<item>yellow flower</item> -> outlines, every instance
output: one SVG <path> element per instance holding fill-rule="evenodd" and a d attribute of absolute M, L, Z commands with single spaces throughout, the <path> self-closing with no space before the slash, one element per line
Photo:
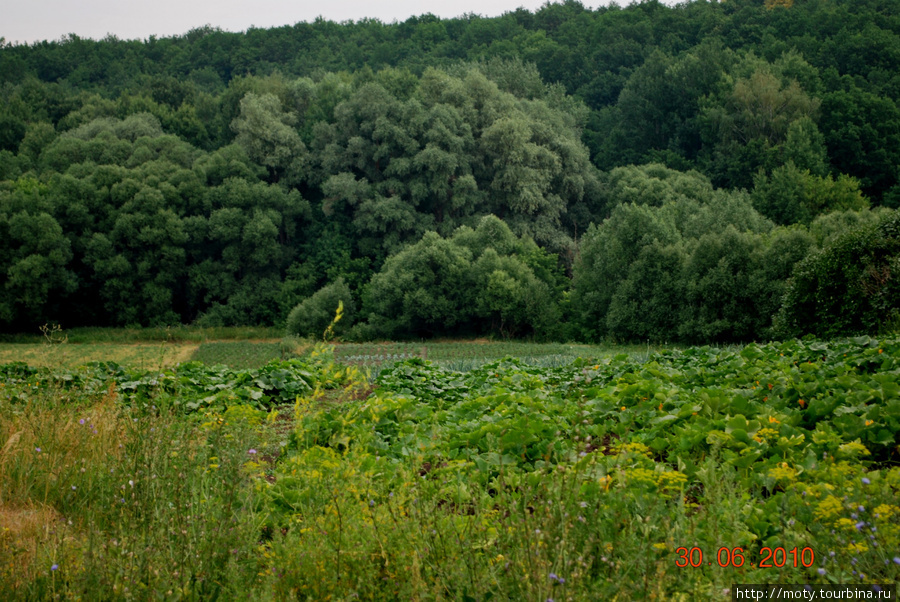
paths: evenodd
<path fill-rule="evenodd" d="M 816 518 L 827 520 L 841 513 L 842 507 L 840 499 L 832 495 L 829 495 L 819 503 L 815 511 Z"/>
<path fill-rule="evenodd" d="M 840 455 L 855 457 L 860 456 L 870 455 L 869 450 L 861 443 L 859 439 L 853 441 L 839 446 L 838 451 Z"/>
<path fill-rule="evenodd" d="M 900 508 L 896 506 L 885 504 L 881 504 L 874 508 L 873 512 L 877 518 L 884 519 L 889 519 L 891 516 L 900 512 Z"/>
<path fill-rule="evenodd" d="M 681 472 L 675 471 L 671 471 L 660 474 L 658 478 L 657 484 L 660 490 L 664 491 L 668 490 L 681 489 L 687 482 L 687 476 Z"/>
<path fill-rule="evenodd" d="M 852 520 L 848 518 L 842 518 L 835 522 L 835 526 L 839 529 L 850 531 L 854 531 L 856 523 Z"/>

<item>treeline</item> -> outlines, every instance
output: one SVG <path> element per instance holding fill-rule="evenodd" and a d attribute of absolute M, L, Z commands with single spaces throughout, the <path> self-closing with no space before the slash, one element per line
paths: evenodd
<path fill-rule="evenodd" d="M 68 325 L 288 324 L 293 332 L 321 332 L 339 299 L 345 302 L 344 336 L 393 338 L 492 333 L 503 336 L 720 341 L 815 333 L 827 335 L 892 328 L 900 308 L 896 287 L 897 239 L 890 208 L 900 206 L 900 17 L 887 1 L 730 0 L 726 3 L 690 2 L 672 8 L 653 2 L 588 10 L 575 1 L 548 5 L 533 14 L 522 9 L 494 19 L 417 17 L 400 24 L 316 22 L 236 34 L 203 28 L 172 38 L 139 41 L 66 39 L 0 49 L 0 329 L 23 331 L 52 320 Z M 854 243 L 836 236 L 858 227 Z"/>

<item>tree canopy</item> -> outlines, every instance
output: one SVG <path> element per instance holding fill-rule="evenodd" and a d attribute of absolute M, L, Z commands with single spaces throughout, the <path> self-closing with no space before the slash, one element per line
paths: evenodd
<path fill-rule="evenodd" d="M 344 336 L 427 336 L 448 334 L 710 341 L 733 341 L 818 331 L 791 313 L 812 285 L 804 257 L 826 252 L 844 230 L 871 228 L 900 205 L 900 16 L 889 0 L 689 1 L 669 7 L 655 0 L 590 9 L 573 0 L 487 18 L 470 14 L 448 20 L 425 14 L 399 23 L 316 21 L 234 34 L 205 26 L 178 36 L 140 40 L 65 38 L 31 44 L 0 44 L 0 330 L 25 330 L 53 320 L 68 325 L 285 324 L 290 312 L 306 302 L 303 330 L 314 331 L 327 305 L 348 294 Z M 876 328 L 875 321 L 857 316 L 830 334 Z M 772 324 L 784 296 L 784 306 L 777 331 Z M 891 271 L 893 259 L 883 259 L 876 269 Z"/>

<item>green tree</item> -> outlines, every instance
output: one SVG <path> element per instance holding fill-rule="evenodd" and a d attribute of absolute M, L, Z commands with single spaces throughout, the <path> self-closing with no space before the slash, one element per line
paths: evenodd
<path fill-rule="evenodd" d="M 378 336 L 394 337 L 403 336 L 431 336 L 452 332 L 471 317 L 471 254 L 468 250 L 440 237 L 437 233 L 427 232 L 421 240 L 388 258 L 380 272 L 374 275 L 365 292 L 363 310 L 374 333 Z"/>
<path fill-rule="evenodd" d="M 19 199 L 9 198 L 14 195 L 0 191 L 0 273 L 4 282 L 0 292 L 0 322 L 4 327 L 22 329 L 33 328 L 50 319 L 59 319 L 61 306 L 65 297 L 73 292 L 77 286 L 77 281 L 69 266 L 73 256 L 70 243 L 57 221 L 49 214 L 43 211 L 26 210 L 22 207 L 23 191 L 18 191 Z M 32 194 L 39 194 L 36 189 Z"/>
<path fill-rule="evenodd" d="M 859 189 L 859 182 L 854 178 L 841 173 L 836 180 L 830 174 L 824 177 L 812 175 L 807 169 L 800 170 L 790 159 L 786 164 L 774 169 L 770 176 L 761 171 L 757 175 L 752 196 L 754 206 L 764 215 L 779 224 L 785 225 L 795 223 L 809 224 L 816 216 L 834 211 L 861 210 L 868 207 L 868 202 Z"/>
<path fill-rule="evenodd" d="M 298 181 L 303 175 L 304 165 L 307 159 L 307 150 L 295 127 L 298 117 L 292 112 L 284 112 L 280 99 L 272 94 L 259 95 L 249 92 L 240 102 L 240 114 L 232 123 L 232 128 L 236 135 L 235 142 L 244 149 L 252 160 L 268 168 L 273 181 L 277 181 L 283 177 L 287 177 L 289 181 Z"/>
<path fill-rule="evenodd" d="M 900 317 L 900 287 L 894 275 L 900 271 L 900 213 L 892 211 L 874 225 L 866 225 L 839 236 L 817 253 L 813 253 L 797 264 L 785 292 L 782 306 L 775 320 L 775 329 L 779 336 L 793 337 L 811 334 L 825 338 L 863 333 L 876 333 L 895 327 Z"/>
<path fill-rule="evenodd" d="M 294 307 L 288 315 L 286 323 L 286 333 L 290 336 L 315 337 L 321 337 L 333 320 L 339 303 L 343 303 L 343 315 L 341 321 L 335 326 L 334 333 L 339 336 L 347 332 L 354 322 L 356 310 L 354 300 L 349 287 L 341 277 L 334 282 L 327 285 Z"/>

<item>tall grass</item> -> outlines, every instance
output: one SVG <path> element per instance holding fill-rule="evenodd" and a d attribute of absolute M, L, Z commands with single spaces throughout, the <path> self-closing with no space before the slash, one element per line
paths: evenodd
<path fill-rule="evenodd" d="M 81 403 L 60 405 L 58 392 L 48 389 L 32 396 L 29 404 L 0 406 L 0 441 L 4 442 L 0 459 L 0 519 L 0 594 L 9 599 L 51 599 L 60 594 L 85 599 L 215 599 L 229 599 L 256 579 L 256 549 L 262 524 L 253 503 L 253 479 L 262 479 L 262 470 L 252 451 L 266 452 L 260 414 L 246 408 L 203 419 L 188 418 L 169 409 L 163 396 L 146 406 L 129 408 L 118 403 L 112 390 L 97 398 L 84 398 Z"/>

